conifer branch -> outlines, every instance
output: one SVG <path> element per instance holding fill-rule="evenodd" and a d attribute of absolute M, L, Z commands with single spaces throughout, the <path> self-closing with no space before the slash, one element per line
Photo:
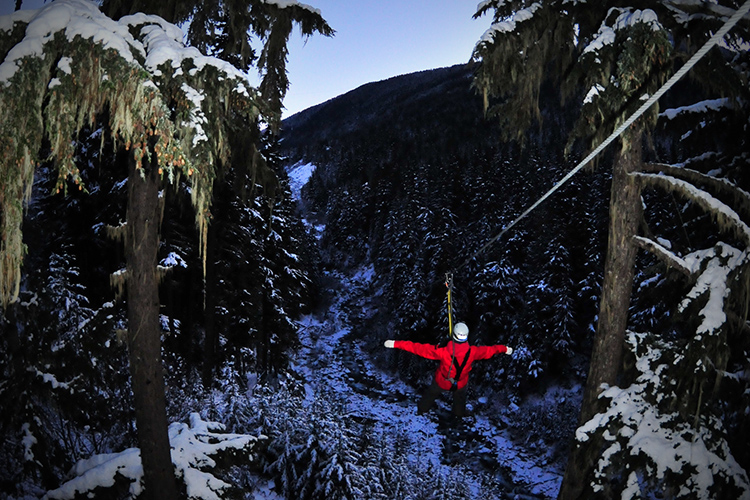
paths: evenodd
<path fill-rule="evenodd" d="M 656 173 L 662 173 L 677 178 L 685 180 L 697 186 L 701 186 L 705 189 L 709 189 L 718 196 L 728 198 L 732 200 L 733 208 L 743 220 L 750 220 L 750 193 L 749 193 L 727 179 L 718 178 L 704 174 L 695 170 L 673 165 L 658 163 L 645 163 L 643 167 L 643 172 Z"/>
<path fill-rule="evenodd" d="M 662 245 L 651 239 L 639 236 L 634 236 L 633 241 L 637 246 L 650 253 L 666 264 L 668 268 L 673 268 L 677 270 L 687 277 L 692 281 L 694 281 L 695 274 L 689 265 L 681 258 Z"/>
<path fill-rule="evenodd" d="M 157 279 L 159 284 L 162 284 L 164 280 L 171 272 L 173 268 L 174 267 L 170 266 L 157 265 Z"/>
<path fill-rule="evenodd" d="M 634 173 L 645 185 L 662 188 L 667 191 L 672 192 L 697 204 L 715 220 L 722 231 L 729 232 L 743 242 L 746 246 L 750 246 L 750 227 L 742 221 L 740 217 L 733 209 L 714 197 L 690 183 L 671 176 L 646 173 Z"/>

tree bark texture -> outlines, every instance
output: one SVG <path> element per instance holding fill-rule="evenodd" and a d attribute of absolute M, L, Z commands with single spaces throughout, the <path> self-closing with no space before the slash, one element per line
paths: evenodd
<path fill-rule="evenodd" d="M 160 182 L 156 167 L 144 168 L 145 179 L 131 157 L 129 164 L 127 224 L 127 238 L 125 244 L 125 252 L 127 271 L 128 333 L 129 360 L 134 398 L 137 433 L 144 473 L 145 492 L 144 497 L 150 500 L 177 500 L 177 490 L 168 434 L 164 375 L 161 357 L 158 280 L 156 269 L 161 215 L 159 193 Z"/>
<path fill-rule="evenodd" d="M 641 129 L 637 122 L 624 134 L 622 147 L 614 162 L 609 212 L 610 216 L 608 242 L 597 329 L 594 340 L 589 372 L 582 403 L 579 425 L 583 425 L 598 412 L 598 400 L 602 384 L 614 385 L 621 370 L 625 335 L 627 324 L 637 250 L 633 238 L 637 233 L 642 216 L 642 206 L 639 183 L 632 173 L 640 171 L 642 163 Z M 559 500 L 584 499 L 588 479 L 600 452 L 600 440 L 591 439 L 582 443 L 576 441 L 571 452 L 559 496 Z"/>

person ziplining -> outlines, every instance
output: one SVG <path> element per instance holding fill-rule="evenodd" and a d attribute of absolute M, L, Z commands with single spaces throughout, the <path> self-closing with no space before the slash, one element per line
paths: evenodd
<path fill-rule="evenodd" d="M 444 391 L 453 392 L 452 413 L 461 419 L 466 414 L 465 410 L 469 376 L 474 361 L 488 359 L 497 354 L 512 354 L 513 349 L 504 345 L 482 346 L 472 346 L 467 342 L 469 330 L 465 323 L 457 323 L 453 329 L 452 339 L 443 347 L 409 341 L 385 340 L 385 347 L 404 350 L 424 358 L 436 360 L 440 362 L 431 385 L 426 391 L 418 403 L 418 414 L 423 414 L 430 409 L 439 395 Z"/>

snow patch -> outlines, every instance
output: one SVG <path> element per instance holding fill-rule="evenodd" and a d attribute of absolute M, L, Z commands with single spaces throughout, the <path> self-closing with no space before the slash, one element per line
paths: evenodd
<path fill-rule="evenodd" d="M 680 311 L 684 310 L 689 304 L 697 298 L 707 294 L 708 298 L 705 305 L 698 314 L 703 320 L 695 333 L 710 335 L 718 332 L 726 321 L 726 314 L 724 310 L 724 303 L 730 292 L 728 287 L 729 275 L 742 265 L 749 260 L 747 251 L 742 252 L 724 243 L 719 242 L 714 248 L 694 252 L 685 257 L 685 261 L 696 272 L 703 268 L 694 286 L 680 305 Z"/>
<path fill-rule="evenodd" d="M 517 24 L 532 19 L 535 12 L 543 6 L 540 2 L 535 2 L 528 7 L 520 10 L 519 10 L 509 17 L 494 23 L 484 33 L 477 44 L 486 43 L 492 43 L 494 36 L 499 33 L 509 33 L 515 31 Z"/>
<path fill-rule="evenodd" d="M 705 113 L 709 111 L 718 111 L 722 109 L 731 107 L 731 102 L 730 98 L 720 98 L 716 99 L 706 100 L 687 106 L 667 109 L 660 113 L 658 117 L 663 117 L 669 120 L 672 120 L 683 114 L 692 113 Z"/>
<path fill-rule="evenodd" d="M 185 83 L 183 83 L 181 89 L 185 94 L 188 101 L 192 103 L 192 108 L 190 111 L 190 120 L 187 125 L 195 131 L 192 140 L 193 147 L 195 147 L 201 142 L 208 142 L 208 137 L 203 127 L 203 125 L 207 123 L 207 119 L 201 108 L 201 104 L 205 96 L 201 93 Z"/>
<path fill-rule="evenodd" d="M 170 424 L 168 432 L 171 448 L 171 457 L 178 476 L 184 481 L 188 498 L 196 500 L 219 500 L 223 491 L 231 486 L 204 470 L 216 467 L 216 462 L 212 457 L 223 452 L 234 450 L 248 454 L 248 460 L 255 459 L 250 452 L 256 443 L 267 437 L 224 433 L 222 424 L 202 420 L 199 414 L 193 412 L 189 417 L 189 424 L 179 423 Z M 75 477 L 57 489 L 47 493 L 42 499 L 72 499 L 89 493 L 100 487 L 107 488 L 113 486 L 118 476 L 130 482 L 129 491 L 132 499 L 142 493 L 142 483 L 143 471 L 139 448 L 131 448 L 119 453 L 97 455 L 78 462 L 71 472 Z"/>
<path fill-rule="evenodd" d="M 107 488 L 113 486 L 118 475 L 130 480 L 129 494 L 133 497 L 139 496 L 143 489 L 141 481 L 143 473 L 139 448 L 131 448 L 119 453 L 96 455 L 88 459 L 79 461 L 74 467 L 72 471 L 76 476 L 73 480 L 67 482 L 57 489 L 48 492 L 42 499 L 70 499 L 93 490 L 98 487 Z"/>
<path fill-rule="evenodd" d="M 22 431 L 24 435 L 21 441 L 23 447 L 24 453 L 24 460 L 30 462 L 34 460 L 34 454 L 32 448 L 38 441 L 35 436 L 31 433 L 30 428 L 30 423 L 27 422 L 22 425 Z"/>
<path fill-rule="evenodd" d="M 70 57 L 66 56 L 62 57 L 58 63 L 58 68 L 64 73 L 69 75 L 72 74 L 71 64 L 72 60 Z"/>
<path fill-rule="evenodd" d="M 185 260 L 181 256 L 175 252 L 170 252 L 167 257 L 164 258 L 160 263 L 160 265 L 168 268 L 171 267 L 178 267 L 187 268 L 187 264 Z"/>
<path fill-rule="evenodd" d="M 289 181 L 293 199 L 299 201 L 302 189 L 307 183 L 317 168 L 314 164 L 301 161 L 290 167 L 288 171 Z"/>
<path fill-rule="evenodd" d="M 591 88 L 586 95 L 584 99 L 583 104 L 592 103 L 595 97 L 597 97 L 606 89 L 602 85 L 598 84 L 594 84 Z"/>
<path fill-rule="evenodd" d="M 27 371 L 34 373 L 42 379 L 44 383 L 49 383 L 53 389 L 61 389 L 69 391 L 72 393 L 73 391 L 71 384 L 73 382 L 79 377 L 77 376 L 70 382 L 62 382 L 58 381 L 54 374 L 46 373 L 42 372 L 36 368 L 32 367 L 28 367 Z"/>
<path fill-rule="evenodd" d="M 321 15 L 321 11 L 318 9 L 306 4 L 299 2 L 296 0 L 262 0 L 262 2 L 271 5 L 275 5 L 280 8 L 297 7 L 310 11 L 314 14 Z"/>
<path fill-rule="evenodd" d="M 631 11 L 628 9 L 620 9 L 622 13 L 616 19 L 612 27 L 608 26 L 605 20 L 600 27 L 598 32 L 587 46 L 583 49 L 583 54 L 590 52 L 597 52 L 606 46 L 614 43 L 616 38 L 616 32 L 625 29 L 639 23 L 643 23 L 649 25 L 653 31 L 658 31 L 663 29 L 654 10 L 648 9 Z"/>

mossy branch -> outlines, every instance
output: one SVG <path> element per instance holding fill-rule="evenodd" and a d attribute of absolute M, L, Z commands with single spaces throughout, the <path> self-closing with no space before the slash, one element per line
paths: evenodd
<path fill-rule="evenodd" d="M 171 272 L 173 268 L 168 266 L 157 265 L 157 279 L 159 284 L 162 284 L 164 280 Z"/>
<path fill-rule="evenodd" d="M 116 298 L 117 300 L 121 299 L 124 295 L 125 289 L 127 282 L 128 274 L 125 269 L 121 269 L 110 275 L 110 286 L 116 290 Z"/>
<path fill-rule="evenodd" d="M 103 42 L 79 36 L 69 39 L 64 29 L 47 37 L 42 52 L 2 64 L 13 64 L 15 69 L 0 93 L 0 131 L 5 139 L 0 151 L 0 304 L 5 305 L 18 295 L 24 250 L 21 227 L 24 203 L 30 195 L 42 140 L 46 137 L 50 144 L 50 157 L 41 159 L 54 161 L 59 173 L 55 191 L 66 193 L 69 183 L 84 190 L 75 152 L 78 131 L 86 127 L 104 125 L 111 135 L 115 150 L 127 150 L 138 168 L 157 168 L 162 180 L 175 183 L 182 173 L 189 179 L 205 272 L 206 245 L 213 185 L 217 169 L 232 164 L 231 130 L 258 129 L 262 111 L 258 94 L 236 68 L 184 48 L 178 39 L 169 46 L 179 62 L 179 68 L 170 60 L 155 68 L 146 66 L 148 51 L 154 49 L 150 37 L 157 28 L 166 30 L 163 19 L 135 16 L 127 27 L 133 38 L 122 38 L 121 25 L 105 17 L 93 6 L 90 12 L 81 13 L 83 22 L 97 21 L 97 27 L 112 26 L 113 36 L 106 46 L 118 45 L 118 49 L 104 47 Z M 14 44 L 22 43 L 25 30 L 13 29 Z M 120 230 L 108 230 L 111 237 L 122 238 Z M 263 167 L 256 161 L 248 161 L 252 169 Z M 107 124 L 98 123 L 102 116 L 108 117 Z"/>
<path fill-rule="evenodd" d="M 105 232 L 108 238 L 114 241 L 119 243 L 123 243 L 127 236 L 127 223 L 122 223 L 117 226 L 105 225 Z"/>
<path fill-rule="evenodd" d="M 635 173 L 645 186 L 658 187 L 674 193 L 695 203 L 710 215 L 716 222 L 720 230 L 730 233 L 744 243 L 746 247 L 750 247 L 750 229 L 733 209 L 714 197 L 690 183 L 671 176 L 646 173 Z"/>
<path fill-rule="evenodd" d="M 725 199 L 730 199 L 733 208 L 743 220 L 750 220 L 750 193 L 749 193 L 727 179 L 716 178 L 691 169 L 662 163 L 645 163 L 643 167 L 643 172 L 658 173 L 663 173 L 670 176 L 688 181 L 692 184 L 708 190 Z"/>
<path fill-rule="evenodd" d="M 639 236 L 634 236 L 633 241 L 637 246 L 650 253 L 666 264 L 668 268 L 674 268 L 690 279 L 691 283 L 695 277 L 693 271 L 690 267 L 684 260 L 655 241 L 651 239 Z"/>

